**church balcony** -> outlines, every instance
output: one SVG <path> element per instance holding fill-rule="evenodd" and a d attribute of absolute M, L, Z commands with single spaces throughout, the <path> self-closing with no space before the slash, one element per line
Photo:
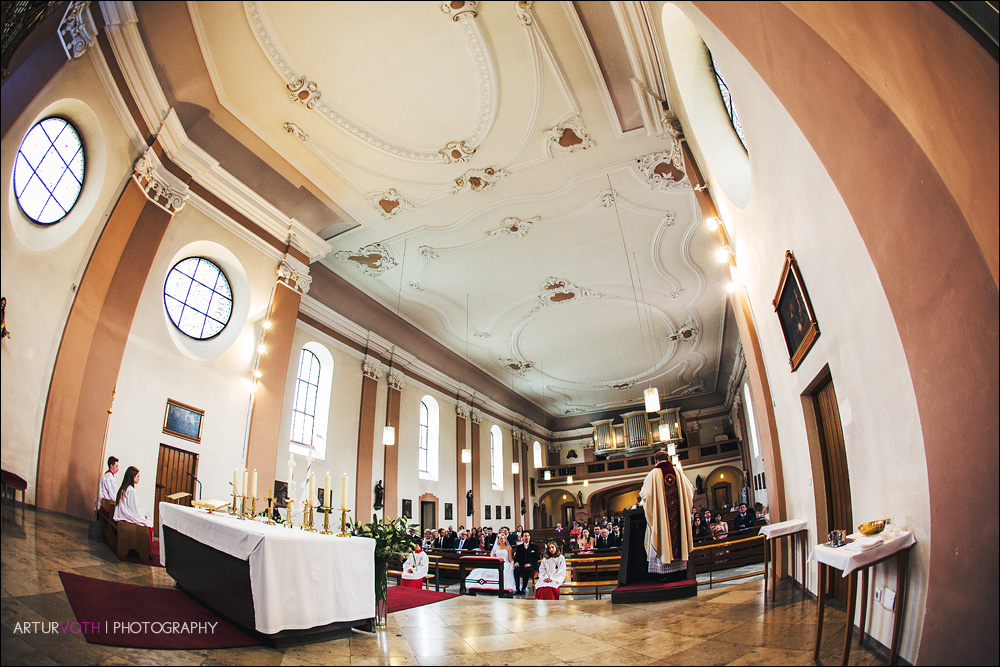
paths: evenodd
<path fill-rule="evenodd" d="M 647 453 L 567 465 L 549 466 L 537 470 L 537 484 L 541 487 L 552 487 L 566 484 L 568 475 L 573 477 L 573 484 L 578 484 L 586 480 L 592 482 L 608 480 L 623 477 L 633 477 L 642 478 L 652 465 L 652 450 Z M 739 439 L 726 440 L 688 447 L 678 447 L 677 455 L 686 470 L 740 460 Z M 551 479 L 545 481 L 544 474 L 547 469 L 551 474 Z M 744 468 L 741 462 L 737 467 Z"/>

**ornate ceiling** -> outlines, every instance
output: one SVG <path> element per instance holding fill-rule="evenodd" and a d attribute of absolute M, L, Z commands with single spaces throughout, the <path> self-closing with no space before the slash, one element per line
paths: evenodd
<path fill-rule="evenodd" d="M 634 404 L 649 383 L 668 399 L 704 395 L 724 387 L 730 368 L 721 369 L 725 297 L 722 275 L 688 180 L 669 112 L 626 132 L 622 130 L 623 104 L 648 105 L 651 94 L 640 78 L 633 78 L 633 100 L 626 99 L 604 80 L 618 64 L 595 52 L 580 12 L 608 11 L 608 7 L 585 9 L 566 2 L 246 2 L 187 4 L 200 51 L 220 105 L 290 165 L 342 215 L 302 221 L 329 240 L 334 250 L 321 261 L 332 271 L 551 414 L 578 415 Z M 625 45 L 632 19 L 615 9 L 616 24 L 602 25 Z"/>

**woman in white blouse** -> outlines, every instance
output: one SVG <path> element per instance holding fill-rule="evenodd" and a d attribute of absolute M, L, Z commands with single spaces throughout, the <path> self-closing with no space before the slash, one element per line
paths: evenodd
<path fill-rule="evenodd" d="M 131 465 L 125 472 L 122 483 L 117 494 L 115 511 L 112 519 L 117 522 L 125 522 L 144 526 L 148 528 L 149 536 L 149 551 L 153 554 L 153 530 L 152 523 L 147 513 L 138 509 L 136 501 L 136 493 L 134 487 L 139 481 L 139 470 Z M 128 554 L 119 554 L 123 558 Z"/>
<path fill-rule="evenodd" d="M 427 554 L 423 551 L 422 547 L 418 545 L 412 553 L 407 558 L 402 567 L 401 586 L 420 589 L 424 578 L 428 574 L 429 564 L 429 560 Z"/>
<path fill-rule="evenodd" d="M 535 585 L 535 599 L 542 600 L 550 600 L 559 599 L 559 588 L 564 583 L 566 575 L 566 563 L 558 544 L 554 541 L 548 543 L 539 566 L 537 578 Z"/>

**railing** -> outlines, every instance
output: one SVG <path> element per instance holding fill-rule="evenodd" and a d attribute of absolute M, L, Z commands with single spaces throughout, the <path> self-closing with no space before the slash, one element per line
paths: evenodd
<path fill-rule="evenodd" d="M 543 468 L 538 470 L 538 485 L 553 485 L 564 484 L 567 476 L 573 475 L 575 483 L 586 479 L 592 480 L 623 475 L 638 469 L 643 470 L 652 466 L 651 456 L 647 454 L 621 458 L 617 458 L 604 461 L 595 461 L 572 465 Z M 677 450 L 677 454 L 683 465 L 688 466 L 737 458 L 739 458 L 739 441 L 734 439 Z M 545 470 L 550 470 L 551 480 L 544 480 L 543 475 Z"/>
<path fill-rule="evenodd" d="M 690 558 L 694 563 L 696 572 L 702 574 L 707 572 L 709 576 L 708 585 L 711 589 L 714 583 L 721 583 L 743 578 L 765 575 L 764 569 L 757 571 L 730 576 L 719 579 L 714 579 L 714 573 L 721 570 L 726 570 L 758 563 L 764 564 L 764 547 L 766 539 L 762 534 L 755 536 L 716 542 L 709 541 L 699 546 L 693 547 L 690 552 Z"/>

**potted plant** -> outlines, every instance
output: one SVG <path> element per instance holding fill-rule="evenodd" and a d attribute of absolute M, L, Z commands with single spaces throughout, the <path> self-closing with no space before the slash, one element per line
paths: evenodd
<path fill-rule="evenodd" d="M 375 541 L 375 593 L 376 605 L 374 621 L 376 627 L 385 627 L 387 620 L 387 594 L 388 580 L 387 569 L 389 560 L 396 556 L 403 557 L 409 554 L 420 542 L 416 524 L 409 524 L 406 517 L 388 521 L 373 515 L 372 523 L 364 524 L 352 521 L 349 527 L 352 535 L 370 538 Z"/>

